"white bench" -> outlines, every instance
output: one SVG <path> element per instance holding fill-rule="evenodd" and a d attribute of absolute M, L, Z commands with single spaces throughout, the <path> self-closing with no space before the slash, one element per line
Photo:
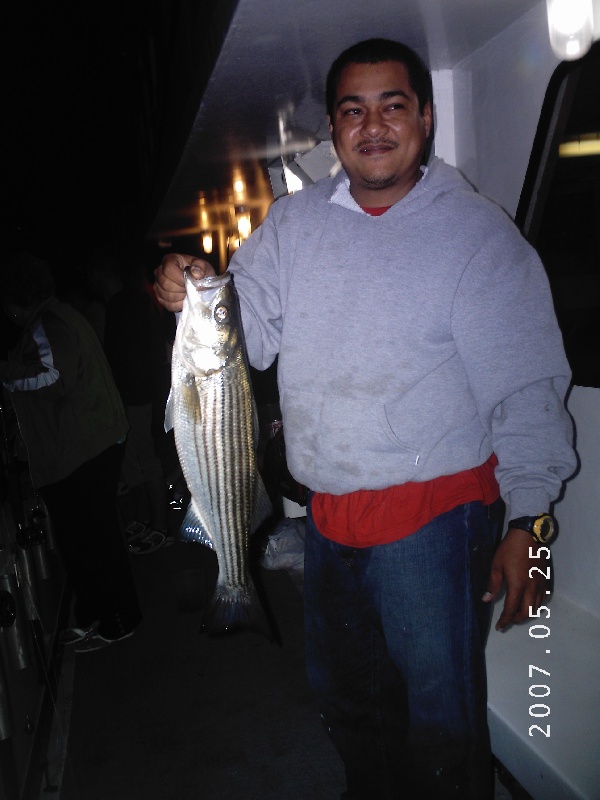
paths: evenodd
<path fill-rule="evenodd" d="M 552 547 L 555 589 L 549 603 L 550 617 L 545 614 L 502 633 L 491 631 L 487 649 L 489 694 L 488 713 L 493 752 L 535 800 L 600 800 L 600 413 L 600 389 L 575 387 L 569 399 L 568 407 L 576 422 L 578 452 L 581 462 L 580 473 L 568 484 L 564 499 L 555 508 L 562 532 Z M 494 617 L 495 622 L 501 610 L 498 602 Z"/>

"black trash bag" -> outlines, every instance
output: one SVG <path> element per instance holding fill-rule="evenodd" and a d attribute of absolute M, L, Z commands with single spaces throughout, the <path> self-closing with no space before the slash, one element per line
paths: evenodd
<path fill-rule="evenodd" d="M 277 497 L 284 497 L 302 506 L 306 506 L 308 498 L 308 488 L 295 480 L 289 471 L 287 464 L 283 426 L 280 426 L 266 444 L 265 448 L 263 466 L 263 476 L 265 485 L 273 503 L 277 507 Z"/>

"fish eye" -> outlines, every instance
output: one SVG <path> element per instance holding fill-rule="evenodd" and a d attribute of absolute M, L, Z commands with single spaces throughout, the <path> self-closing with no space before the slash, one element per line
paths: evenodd
<path fill-rule="evenodd" d="M 222 323 L 226 321 L 228 317 L 229 313 L 228 309 L 225 305 L 221 304 L 215 308 L 214 317 L 217 322 Z"/>

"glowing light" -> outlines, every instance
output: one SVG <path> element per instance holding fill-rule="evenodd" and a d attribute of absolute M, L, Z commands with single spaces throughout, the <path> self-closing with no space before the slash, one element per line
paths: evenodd
<path fill-rule="evenodd" d="M 243 209 L 243 208 L 236 211 L 237 226 L 240 239 L 242 241 L 248 238 L 252 230 L 250 215 L 251 214 Z"/>
<path fill-rule="evenodd" d="M 593 0 L 547 0 L 547 11 L 550 40 L 553 51 L 561 60 L 572 60 L 583 56 L 589 49 L 592 43 L 594 34 L 594 18 Z"/>
<path fill-rule="evenodd" d="M 200 228 L 205 229 L 209 226 L 208 219 L 207 202 L 205 197 L 202 194 L 199 198 L 200 216 Z"/>
<path fill-rule="evenodd" d="M 244 205 L 247 199 L 246 188 L 246 184 L 238 168 L 233 173 L 233 190 L 234 196 L 233 201 L 235 206 Z"/>
<path fill-rule="evenodd" d="M 213 247 L 213 243 L 212 234 L 209 232 L 204 232 L 202 235 L 202 243 L 203 251 L 207 254 L 211 254 Z"/>
<path fill-rule="evenodd" d="M 568 141 L 564 142 L 559 145 L 559 157 L 566 157 L 596 156 L 600 154 L 600 133 L 582 136 L 576 140 Z"/>

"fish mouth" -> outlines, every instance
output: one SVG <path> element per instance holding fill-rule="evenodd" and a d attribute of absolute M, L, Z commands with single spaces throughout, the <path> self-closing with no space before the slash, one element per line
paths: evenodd
<path fill-rule="evenodd" d="M 196 290 L 214 289 L 218 289 L 227 284 L 231 279 L 231 274 L 227 272 L 220 275 L 209 275 L 202 278 L 195 278 L 191 272 L 192 268 L 188 266 L 184 270 L 184 279 L 192 285 Z"/>

